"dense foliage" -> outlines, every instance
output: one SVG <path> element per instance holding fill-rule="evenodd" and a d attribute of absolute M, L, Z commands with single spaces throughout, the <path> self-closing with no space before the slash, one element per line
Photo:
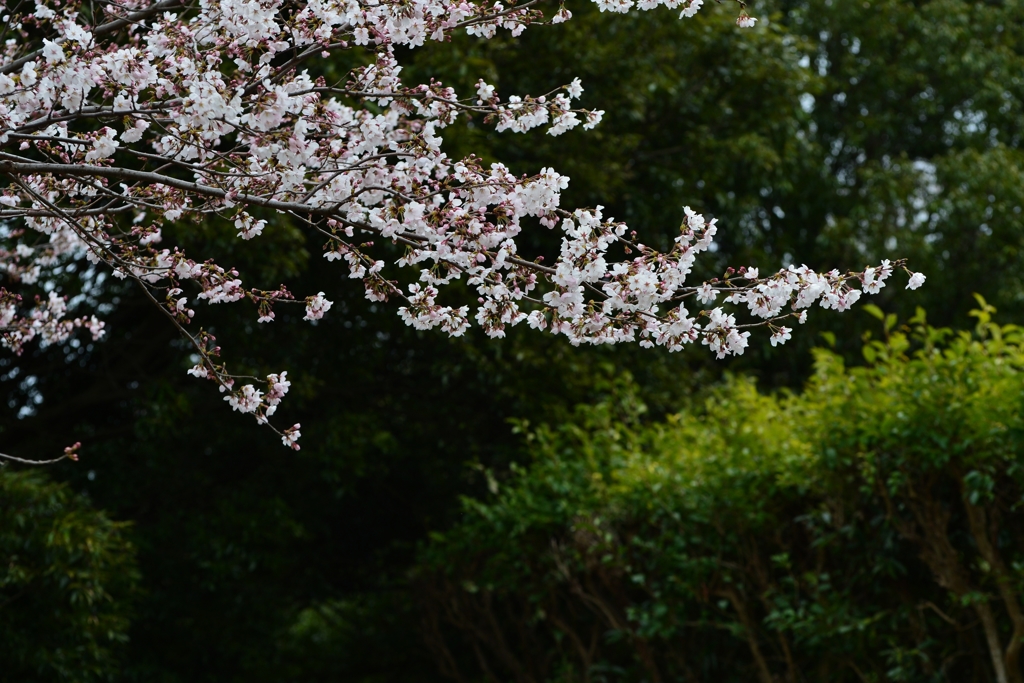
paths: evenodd
<path fill-rule="evenodd" d="M 16 473 L 0 467 L 0 615 L 0 650 L 3 654 L 3 679 L 13 681 L 82 681 L 109 680 L 119 672 L 119 657 L 127 640 L 132 596 L 137 584 L 134 549 L 128 541 L 126 523 L 111 521 L 108 516 L 93 509 L 85 498 L 72 492 L 66 484 L 50 483 L 36 473 Z"/>
<path fill-rule="evenodd" d="M 749 380 L 732 379 L 701 404 L 660 425 L 638 427 L 635 403 L 619 401 L 584 409 L 575 424 L 541 428 L 532 433 L 533 464 L 515 472 L 489 499 L 465 501 L 465 520 L 434 540 L 424 554 L 419 579 L 439 661 L 458 680 L 512 680 L 932 681 L 1021 681 L 1024 540 L 1024 330 L 995 326 L 983 312 L 977 335 L 919 325 L 912 341 L 896 330 L 864 347 L 870 364 L 849 369 L 833 352 L 818 352 L 815 374 L 801 394 L 764 397 Z"/>

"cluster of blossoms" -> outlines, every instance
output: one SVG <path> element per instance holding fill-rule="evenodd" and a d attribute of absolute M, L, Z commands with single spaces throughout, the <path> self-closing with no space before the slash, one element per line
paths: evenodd
<path fill-rule="evenodd" d="M 67 318 L 67 304 L 64 298 L 51 291 L 45 301 L 37 296 L 33 307 L 24 313 L 21 296 L 0 288 L 0 343 L 8 349 L 20 355 L 25 345 L 37 339 L 42 346 L 62 343 L 68 339 L 76 328 L 84 328 L 90 332 L 94 341 L 101 339 L 104 334 L 104 323 L 93 316 L 73 318 Z"/>
<path fill-rule="evenodd" d="M 514 133 L 543 127 L 551 136 L 599 124 L 602 113 L 576 107 L 584 89 L 578 80 L 542 95 L 502 97 L 483 80 L 466 96 L 439 82 L 404 84 L 394 48 L 444 40 L 458 30 L 488 39 L 501 29 L 517 35 L 532 23 L 559 23 L 572 17 L 564 5 L 547 18 L 534 0 L 519 4 L 488 0 L 131 0 L 92 4 L 77 0 L 31 0 L 3 3 L 9 38 L 0 57 L 0 173 L 11 181 L 0 190 L 0 215 L 13 248 L 0 253 L 0 265 L 9 281 L 31 287 L 51 265 L 83 257 L 141 285 L 192 344 L 198 360 L 189 373 L 216 382 L 232 407 L 266 424 L 290 386 L 283 373 L 243 384 L 216 360 L 220 351 L 207 331 L 192 332 L 189 299 L 211 305 L 246 300 L 256 305 L 259 323 L 274 322 L 276 305 L 305 304 L 305 320 L 322 319 L 332 305 L 323 292 L 297 299 L 283 286 L 270 292 L 247 286 L 237 271 L 163 245 L 163 226 L 217 216 L 233 225 L 242 240 L 258 240 L 272 215 L 284 214 L 324 240 L 324 257 L 342 261 L 372 301 L 398 300 L 401 318 L 419 329 L 439 328 L 456 337 L 474 323 L 494 338 L 520 322 L 566 336 L 574 345 L 629 341 L 676 350 L 698 339 L 720 357 L 742 352 L 753 324 L 770 327 L 773 345 L 789 338 L 783 319 L 804 316 L 812 303 L 843 311 L 863 292 L 878 292 L 896 263 L 849 274 L 790 268 L 763 278 L 750 268 L 698 286 L 686 283 L 696 256 L 710 247 L 717 227 L 689 208 L 672 249 L 661 253 L 637 242 L 625 225 L 604 216 L 601 209 L 567 211 L 559 203 L 569 179 L 548 168 L 532 176 L 515 176 L 503 164 L 484 165 L 478 158 L 452 159 L 441 149 L 443 130 L 461 117 L 477 117 Z M 63 300 L 56 296 L 25 313 L 17 295 L 0 290 L 4 343 L 16 350 L 35 335 L 52 344 L 80 326 L 103 332 L 95 318 L 64 321 Z M 515 239 L 530 220 L 560 233 L 561 251 L 550 265 L 519 254 Z M 363 61 L 341 81 L 330 84 L 317 70 L 316 60 L 349 50 Z M 443 287 L 459 279 L 478 292 L 476 308 L 440 303 Z M 645 10 L 664 5 L 690 18 L 701 8 L 702 0 L 639 0 L 635 6 Z M 748 308 L 755 321 L 743 325 L 721 307 L 701 309 L 718 298 Z M 597 0 L 602 10 L 623 12 L 635 7 L 633 0 Z M 297 448 L 297 426 L 278 432 L 286 445 Z M 391 274 L 403 268 L 413 274 L 404 285 Z M 739 26 L 754 26 L 740 2 Z"/>

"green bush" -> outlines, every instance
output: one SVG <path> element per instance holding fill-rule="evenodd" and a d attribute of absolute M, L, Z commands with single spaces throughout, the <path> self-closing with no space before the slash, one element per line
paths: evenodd
<path fill-rule="evenodd" d="M 129 599 L 137 580 L 134 549 L 125 538 L 126 524 L 111 521 L 104 513 L 93 510 L 85 498 L 74 494 L 67 485 L 50 482 L 38 472 L 13 472 L 0 467 L 0 681 L 90 681 L 111 679 L 116 672 L 118 647 L 127 640 Z"/>
<path fill-rule="evenodd" d="M 886 339 L 865 342 L 865 367 L 849 368 L 831 351 L 817 351 L 815 374 L 801 394 L 760 395 L 750 379 L 731 379 L 704 402 L 655 427 L 640 427 L 628 391 L 619 403 L 579 409 L 577 423 L 537 429 L 530 436 L 536 461 L 495 485 L 488 501 L 466 500 L 463 522 L 425 546 L 417 572 L 426 632 L 440 663 L 462 680 L 557 681 L 1021 681 L 1020 648 L 1024 631 L 1021 607 L 1024 562 L 1024 393 L 1024 333 L 1015 326 L 996 326 L 984 304 L 974 333 L 928 328 L 922 313 L 899 331 L 891 317 L 885 320 Z"/>

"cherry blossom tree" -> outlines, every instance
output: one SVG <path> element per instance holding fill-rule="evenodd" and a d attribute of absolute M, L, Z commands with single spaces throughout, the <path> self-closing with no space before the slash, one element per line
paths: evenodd
<path fill-rule="evenodd" d="M 704 283 L 687 281 L 698 255 L 712 248 L 717 222 L 682 206 L 682 223 L 670 249 L 658 251 L 641 242 L 635 231 L 596 208 L 562 208 L 559 196 L 570 180 L 550 167 L 519 177 L 500 163 L 485 165 L 478 157 L 450 158 L 442 149 L 444 128 L 468 116 L 516 134 L 542 127 L 550 136 L 598 126 L 604 112 L 577 107 L 584 88 L 578 79 L 540 95 L 502 94 L 481 79 L 473 93 L 459 93 L 439 82 L 406 84 L 395 48 L 416 48 L 462 31 L 486 40 L 502 30 L 517 36 L 532 24 L 557 24 L 572 18 L 569 8 L 490 0 L 120 0 L 94 3 L 83 0 L 5 1 L 4 48 L 0 69 L 0 216 L 2 221 L 0 323 L 3 345 L 17 354 L 31 341 L 55 345 L 83 327 L 97 340 L 105 330 L 93 312 L 72 310 L 52 280 L 57 269 L 82 260 L 138 284 L 188 340 L 196 361 L 189 374 L 215 382 L 231 407 L 267 424 L 291 386 L 285 371 L 259 379 L 230 373 L 212 333 L 192 326 L 194 306 L 249 301 L 260 324 L 273 324 L 276 306 L 299 305 L 310 322 L 329 314 L 332 303 L 325 292 L 294 295 L 285 285 L 268 291 L 248 286 L 239 272 L 164 241 L 163 226 L 218 217 L 232 222 L 241 240 L 258 240 L 272 214 L 284 214 L 323 241 L 324 256 L 361 283 L 369 300 L 393 301 L 406 324 L 459 337 L 474 323 L 492 338 L 520 323 L 566 337 L 573 345 L 631 342 L 677 351 L 698 340 L 720 358 L 744 352 L 752 327 L 767 327 L 773 346 L 791 338 L 791 320 L 804 321 L 811 305 L 845 311 L 864 293 L 878 293 L 902 260 L 853 271 L 818 272 L 796 265 L 762 276 L 757 268 L 741 267 Z M 704 0 L 595 0 L 603 11 L 650 10 L 662 5 L 688 19 L 700 10 Z M 557 254 L 520 254 L 516 240 L 522 230 L 544 228 L 561 239 Z M 334 83 L 316 74 L 315 61 L 345 51 L 360 64 Z M 475 305 L 464 305 L 450 286 L 459 280 L 477 296 Z M 299 426 L 276 430 L 285 445 L 298 449 Z M 756 25 L 740 1 L 737 26 Z M 909 289 L 922 285 L 925 276 L 910 272 Z"/>

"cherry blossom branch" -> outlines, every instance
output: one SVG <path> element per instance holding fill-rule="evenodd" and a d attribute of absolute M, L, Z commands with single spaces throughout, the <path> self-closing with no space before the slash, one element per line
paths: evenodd
<path fill-rule="evenodd" d="M 72 446 L 66 447 L 62 456 L 53 459 L 43 460 L 34 460 L 21 458 L 2 453 L 0 453 L 0 460 L 35 466 L 49 465 L 58 463 L 63 460 L 68 459 L 75 461 L 79 460 L 78 452 L 81 446 L 81 442 L 77 442 Z M 0 466 L 6 465 L 6 462 L 0 462 Z"/>
<path fill-rule="evenodd" d="M 133 24 L 137 24 L 142 21 L 162 12 L 184 5 L 183 0 L 161 0 L 146 8 L 135 12 L 125 17 L 116 19 L 95 28 L 92 32 L 93 37 L 102 37 L 113 33 Z M 15 72 L 29 62 L 43 56 L 43 49 L 41 48 L 1 66 L 0 73 L 6 74 Z"/>
<path fill-rule="evenodd" d="M 178 246 L 162 247 L 164 225 L 215 218 L 232 224 L 242 240 L 258 239 L 275 211 L 325 239 L 324 258 L 343 261 L 371 301 L 399 300 L 398 314 L 410 326 L 461 335 L 474 323 L 492 338 L 521 323 L 564 336 L 574 345 L 633 342 L 677 351 L 698 340 L 718 356 L 743 353 L 752 327 L 768 327 L 773 346 L 790 338 L 787 319 L 805 320 L 810 305 L 845 311 L 862 294 L 879 292 L 901 260 L 855 271 L 821 273 L 794 265 L 762 278 L 754 267 L 728 271 L 722 280 L 687 282 L 699 255 L 711 248 L 718 225 L 689 208 L 670 249 L 660 253 L 641 244 L 625 224 L 604 217 L 602 207 L 568 210 L 559 205 L 569 180 L 548 167 L 531 176 L 515 176 L 500 162 L 486 167 L 476 156 L 453 160 L 442 150 L 444 130 L 461 118 L 481 117 L 498 132 L 543 129 L 552 136 L 599 125 L 603 112 L 578 108 L 584 88 L 578 79 L 540 95 L 500 95 L 481 79 L 469 96 L 439 82 L 405 85 L 395 48 L 446 40 L 460 30 L 486 39 L 503 29 L 516 36 L 533 23 L 561 23 L 572 16 L 563 6 L 546 21 L 536 0 L 510 6 L 488 0 L 300 0 L 162 1 L 91 28 L 86 19 L 101 12 L 74 0 L 39 0 L 30 14 L 8 7 L 11 29 L 21 33 L 0 58 L 0 174 L 10 181 L 0 192 L 0 219 L 19 222 L 0 243 L 0 272 L 27 293 L 54 264 L 82 258 L 109 266 L 116 277 L 133 279 L 196 352 L 190 374 L 215 382 L 231 407 L 267 425 L 290 386 L 285 372 L 261 378 L 229 374 L 212 334 L 190 332 L 196 301 L 214 305 L 247 300 L 256 306 L 259 324 L 272 323 L 276 304 L 305 304 L 305 321 L 320 320 L 333 305 L 324 292 L 297 298 L 282 284 L 275 291 L 248 287 L 235 269 L 191 258 Z M 96 318 L 64 320 L 66 305 L 53 291 L 26 311 L 19 293 L 0 288 L 0 335 L 16 353 L 32 338 L 56 344 L 80 326 L 102 333 Z M 301 69 L 314 57 L 361 46 L 366 61 L 333 86 Z M 555 233 L 558 253 L 520 255 L 517 237 L 538 223 Z M 443 304 L 446 288 L 460 279 L 476 295 L 474 306 Z M 690 18 L 704 0 L 640 0 L 641 10 L 664 5 Z M 634 0 L 595 0 L 603 11 L 627 12 Z M 298 448 L 299 425 L 278 431 L 285 445 Z M 739 26 L 754 25 L 740 1 Z M 919 287 L 925 276 L 911 273 L 909 287 Z M 751 317 L 741 323 L 730 310 Z"/>

